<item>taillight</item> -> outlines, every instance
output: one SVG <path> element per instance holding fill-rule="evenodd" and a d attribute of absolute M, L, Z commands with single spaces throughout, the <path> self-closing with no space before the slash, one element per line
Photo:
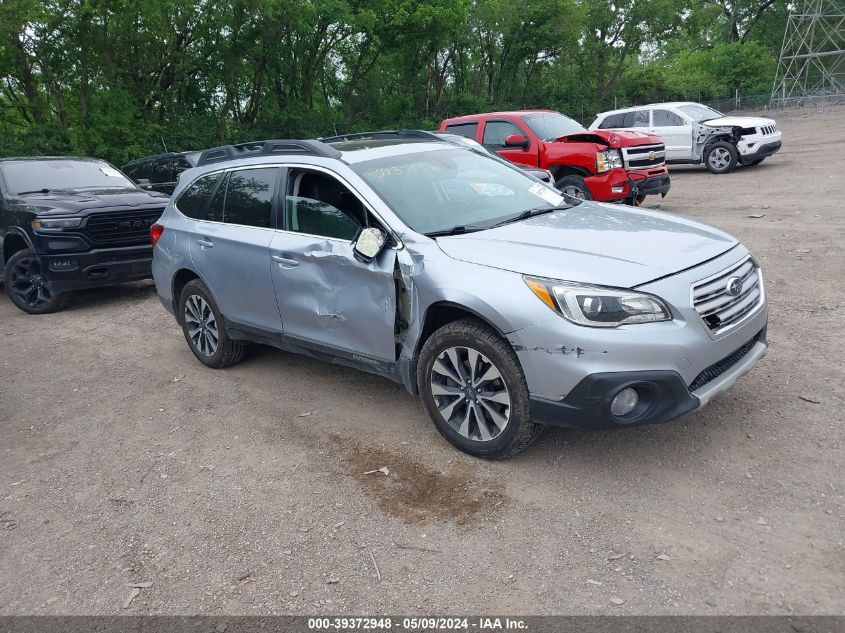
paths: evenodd
<path fill-rule="evenodd" d="M 164 226 L 160 224 L 156 223 L 150 226 L 150 235 L 153 248 L 162 235 L 164 231 Z"/>

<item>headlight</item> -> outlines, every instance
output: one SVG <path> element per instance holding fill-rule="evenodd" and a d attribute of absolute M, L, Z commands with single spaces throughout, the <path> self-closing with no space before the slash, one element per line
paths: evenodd
<path fill-rule="evenodd" d="M 602 173 L 623 166 L 622 156 L 620 151 L 615 149 L 610 149 L 597 152 L 596 157 L 597 172 Z"/>
<path fill-rule="evenodd" d="M 67 228 L 75 228 L 80 226 L 83 218 L 77 217 L 72 217 L 70 218 L 38 218 L 32 221 L 33 228 L 37 231 L 60 231 Z"/>
<path fill-rule="evenodd" d="M 664 302 L 655 296 L 629 291 L 528 277 L 524 277 L 525 282 L 538 298 L 553 310 L 575 324 L 594 327 L 616 327 L 620 325 L 672 320 L 671 312 Z"/>

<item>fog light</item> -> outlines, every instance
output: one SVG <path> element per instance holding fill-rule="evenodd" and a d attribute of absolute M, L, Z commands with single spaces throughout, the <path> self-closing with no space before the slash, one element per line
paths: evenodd
<path fill-rule="evenodd" d="M 638 406 L 639 398 L 637 391 L 629 387 L 622 390 L 613 398 L 610 407 L 611 414 L 618 417 L 624 416 L 632 412 Z"/>

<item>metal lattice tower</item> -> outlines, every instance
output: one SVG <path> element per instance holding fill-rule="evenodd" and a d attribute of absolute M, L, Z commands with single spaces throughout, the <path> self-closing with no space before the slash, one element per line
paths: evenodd
<path fill-rule="evenodd" d="M 796 0 L 794 10 L 790 13 L 785 32 L 771 99 L 772 106 L 782 106 L 799 103 L 808 98 L 817 97 L 845 97 L 845 0 Z"/>

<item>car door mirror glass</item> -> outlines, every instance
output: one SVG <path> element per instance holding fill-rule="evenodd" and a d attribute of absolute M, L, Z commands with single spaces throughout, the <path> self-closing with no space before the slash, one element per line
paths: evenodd
<path fill-rule="evenodd" d="M 361 229 L 355 241 L 353 248 L 356 258 L 365 263 L 371 262 L 384 248 L 386 244 L 386 235 L 378 228 L 370 227 Z"/>

